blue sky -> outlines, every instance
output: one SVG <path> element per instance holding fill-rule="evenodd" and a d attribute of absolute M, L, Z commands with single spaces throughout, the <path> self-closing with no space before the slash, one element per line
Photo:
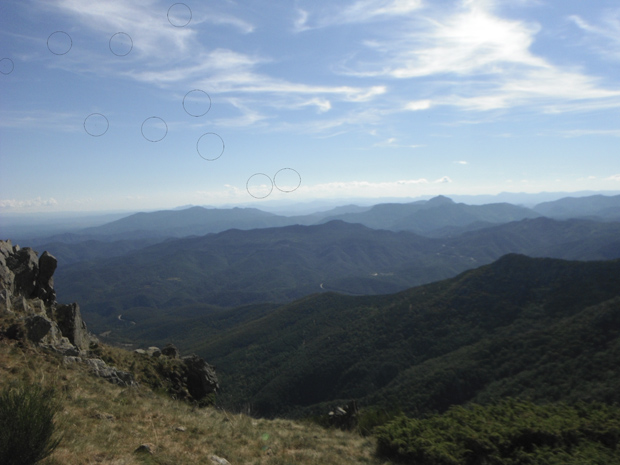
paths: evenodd
<path fill-rule="evenodd" d="M 186 204 L 215 205 L 248 203 L 258 207 L 267 200 L 307 201 L 312 199 L 557 191 L 620 190 L 620 3 L 609 0 L 349 0 L 335 2 L 319 0 L 175 1 L 142 0 L 2 0 L 0 14 L 0 212 L 130 210 L 168 208 Z"/>

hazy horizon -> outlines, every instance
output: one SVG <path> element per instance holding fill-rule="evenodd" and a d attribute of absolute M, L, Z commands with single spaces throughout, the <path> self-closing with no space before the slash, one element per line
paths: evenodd
<path fill-rule="evenodd" d="M 620 93 L 620 6 L 610 0 L 596 2 L 537 0 L 350 0 L 336 4 L 325 1 L 220 3 L 120 0 L 88 1 L 60 0 L 5 0 L 0 8 L 0 213 L 147 211 L 193 205 L 269 207 L 272 201 L 299 204 L 317 201 L 341 204 L 351 199 L 405 198 L 547 192 L 617 191 L 620 187 L 620 160 L 618 156 Z"/>

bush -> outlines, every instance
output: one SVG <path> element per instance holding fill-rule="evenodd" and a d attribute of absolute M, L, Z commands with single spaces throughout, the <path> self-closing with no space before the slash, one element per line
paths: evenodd
<path fill-rule="evenodd" d="M 480 464 L 523 465 L 539 464 L 558 465 L 599 464 L 620 463 L 620 407 L 600 404 L 579 404 L 575 406 L 560 404 L 536 405 L 528 402 L 505 399 L 494 405 L 483 406 L 453 407 L 443 414 L 421 419 L 409 418 L 401 416 L 383 426 L 376 428 L 379 455 L 403 462 L 430 465 L 476 465 Z"/>
<path fill-rule="evenodd" d="M 61 441 L 56 432 L 54 417 L 60 408 L 60 404 L 55 400 L 53 390 L 44 388 L 37 384 L 22 384 L 6 387 L 0 394 L 0 463 L 4 465 L 33 465 L 51 454 Z"/>

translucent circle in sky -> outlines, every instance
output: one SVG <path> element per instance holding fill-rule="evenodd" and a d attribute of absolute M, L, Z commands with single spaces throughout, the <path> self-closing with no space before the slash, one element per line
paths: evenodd
<path fill-rule="evenodd" d="M 142 123 L 141 130 L 143 137 L 147 140 L 151 142 L 158 142 L 164 139 L 167 135 L 168 129 L 166 122 L 161 118 L 156 116 L 153 116 L 148 118 Z"/>
<path fill-rule="evenodd" d="M 111 36 L 109 43 L 109 48 L 113 54 L 120 57 L 125 56 L 129 54 L 133 48 L 133 42 L 130 36 L 123 32 L 118 32 Z"/>
<path fill-rule="evenodd" d="M 84 123 L 84 128 L 86 132 L 90 135 L 94 137 L 98 137 L 104 135 L 107 131 L 109 127 L 109 122 L 107 118 L 102 114 L 98 113 L 92 113 L 85 118 Z"/>
<path fill-rule="evenodd" d="M 265 174 L 261 173 L 256 173 L 249 178 L 246 184 L 246 189 L 251 196 L 258 199 L 262 199 L 268 197 L 271 193 L 273 189 L 273 183 L 270 177 Z"/>
<path fill-rule="evenodd" d="M 291 168 L 283 168 L 276 172 L 274 176 L 273 182 L 276 188 L 281 191 L 286 193 L 295 191 L 301 184 L 301 177 L 299 173 L 295 170 Z"/>
<path fill-rule="evenodd" d="M 198 140 L 196 145 L 197 151 L 200 157 L 208 161 L 214 161 L 221 157 L 225 149 L 225 145 L 223 140 L 217 133 L 204 133 Z"/>
<path fill-rule="evenodd" d="M 0 73 L 7 75 L 11 73 L 14 69 L 14 64 L 12 60 L 8 58 L 2 58 L 0 61 Z"/>
<path fill-rule="evenodd" d="M 203 116 L 208 113 L 211 107 L 211 100 L 209 95 L 205 91 L 198 89 L 194 89 L 186 94 L 183 99 L 183 108 L 190 116 L 197 117 Z"/>
<path fill-rule="evenodd" d="M 55 31 L 48 37 L 47 42 L 47 46 L 51 53 L 58 55 L 63 55 L 67 53 L 71 50 L 72 46 L 72 39 L 66 32 L 62 31 Z"/>
<path fill-rule="evenodd" d="M 192 11 L 186 4 L 182 3 L 174 3 L 168 10 L 167 16 L 169 23 L 176 27 L 183 27 L 187 26 L 190 22 L 192 18 Z"/>

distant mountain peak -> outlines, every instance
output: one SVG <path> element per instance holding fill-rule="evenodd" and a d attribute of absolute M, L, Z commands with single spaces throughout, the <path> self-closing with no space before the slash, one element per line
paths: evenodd
<path fill-rule="evenodd" d="M 441 195 L 429 199 L 427 202 L 427 205 L 441 205 L 454 204 L 453 200 L 445 196 Z"/>

